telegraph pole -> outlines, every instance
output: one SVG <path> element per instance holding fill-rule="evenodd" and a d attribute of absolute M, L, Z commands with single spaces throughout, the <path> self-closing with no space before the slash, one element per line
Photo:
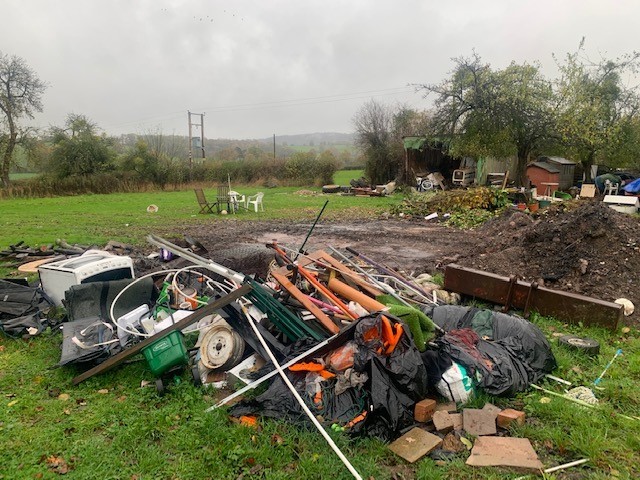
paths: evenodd
<path fill-rule="evenodd" d="M 199 158 L 205 158 L 204 137 L 204 113 L 199 114 L 188 111 L 189 142 L 189 167 L 192 168 L 193 164 L 193 157 L 194 143 L 196 149 L 200 151 Z M 199 127 L 199 135 L 194 137 L 193 131 L 193 127 Z M 200 123 L 195 123 L 192 120 L 192 116 L 196 117 L 200 116 Z"/>

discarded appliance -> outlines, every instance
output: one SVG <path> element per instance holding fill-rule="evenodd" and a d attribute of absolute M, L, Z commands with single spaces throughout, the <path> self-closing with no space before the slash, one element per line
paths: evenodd
<path fill-rule="evenodd" d="M 56 305 L 61 305 L 65 293 L 71 286 L 100 281 L 106 281 L 135 278 L 131 257 L 113 255 L 108 252 L 96 250 L 89 250 L 79 257 L 52 262 L 39 266 L 38 270 L 43 290 L 53 300 Z"/>
<path fill-rule="evenodd" d="M 611 208 L 622 213 L 635 214 L 640 206 L 640 202 L 639 198 L 635 196 L 615 195 L 605 195 L 603 202 Z"/>

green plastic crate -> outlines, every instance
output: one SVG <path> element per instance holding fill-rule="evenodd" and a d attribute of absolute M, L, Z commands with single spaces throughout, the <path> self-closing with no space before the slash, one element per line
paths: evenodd
<path fill-rule="evenodd" d="M 141 351 L 145 357 L 154 376 L 158 377 L 175 366 L 184 365 L 188 363 L 188 355 L 184 340 L 183 334 L 179 331 L 174 331 L 165 337 L 153 343 Z"/>

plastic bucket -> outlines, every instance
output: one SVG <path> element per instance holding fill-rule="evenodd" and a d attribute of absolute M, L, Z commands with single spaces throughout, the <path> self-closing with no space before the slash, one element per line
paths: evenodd
<path fill-rule="evenodd" d="M 538 204 L 539 206 L 539 208 L 544 208 L 548 207 L 551 203 L 551 201 L 549 200 L 539 200 Z"/>
<path fill-rule="evenodd" d="M 535 203 L 528 204 L 528 208 L 531 213 L 537 212 L 539 208 L 539 203 L 537 202 L 533 202 Z"/>

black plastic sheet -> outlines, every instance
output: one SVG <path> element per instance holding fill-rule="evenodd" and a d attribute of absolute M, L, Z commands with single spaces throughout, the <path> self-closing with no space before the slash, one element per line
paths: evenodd
<path fill-rule="evenodd" d="M 450 356 L 452 360 L 465 366 L 479 381 L 478 385 L 488 393 L 495 395 L 511 394 L 525 390 L 556 367 L 556 362 L 547 339 L 537 326 L 520 317 L 481 309 L 457 306 L 440 306 L 424 310 L 426 314 L 447 333 L 436 341 L 438 350 Z M 459 340 L 464 336 L 464 330 L 471 330 L 478 334 L 474 342 L 465 344 Z"/>

